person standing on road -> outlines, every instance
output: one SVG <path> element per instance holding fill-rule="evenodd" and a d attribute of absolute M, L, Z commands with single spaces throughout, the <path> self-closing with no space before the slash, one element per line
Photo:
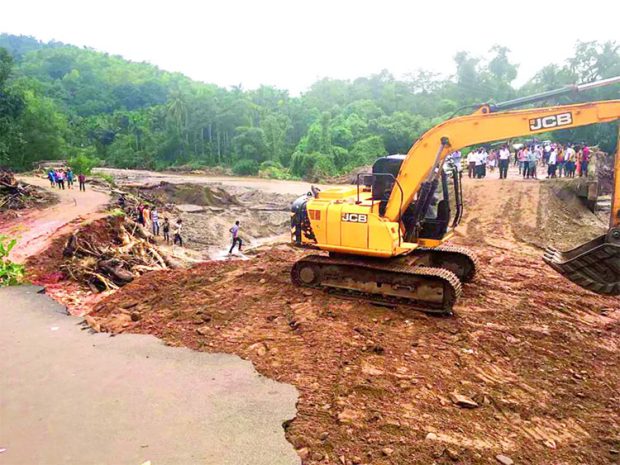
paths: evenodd
<path fill-rule="evenodd" d="M 580 177 L 587 177 L 588 175 L 588 167 L 590 159 L 590 150 L 588 146 L 584 146 L 581 153 L 582 153 L 581 158 Z"/>
<path fill-rule="evenodd" d="M 507 145 L 504 145 L 499 152 L 499 163 L 500 179 L 506 179 L 510 160 L 510 152 Z"/>
<path fill-rule="evenodd" d="M 182 221 L 179 217 L 176 222 L 174 232 L 173 244 L 176 245 L 177 241 L 181 247 L 183 247 L 182 230 Z"/>
<path fill-rule="evenodd" d="M 81 172 L 78 176 L 79 186 L 79 190 L 81 191 L 85 191 L 85 181 L 86 179 L 84 174 L 82 173 Z"/>
<path fill-rule="evenodd" d="M 561 144 L 557 144 L 557 161 L 556 165 L 557 169 L 557 177 L 561 178 L 563 173 L 565 173 L 566 166 L 565 163 L 565 152 Z"/>
<path fill-rule="evenodd" d="M 63 190 L 65 190 L 65 174 L 63 170 L 62 169 L 58 171 L 57 176 L 58 186 Z"/>
<path fill-rule="evenodd" d="M 242 242 L 241 237 L 240 239 L 238 235 L 239 231 L 240 223 L 237 219 L 234 226 L 228 231 L 232 234 L 232 244 L 228 254 L 232 254 L 234 248 L 237 243 L 238 243 L 238 249 L 241 253 L 242 246 Z"/>
<path fill-rule="evenodd" d="M 556 176 L 557 151 L 558 150 L 554 147 L 550 149 L 549 155 L 547 161 L 547 178 L 555 178 Z"/>
<path fill-rule="evenodd" d="M 484 160 L 482 151 L 478 150 L 476 152 L 474 160 L 475 160 L 475 178 L 480 179 L 482 179 L 483 175 L 484 164 Z"/>
<path fill-rule="evenodd" d="M 481 153 L 480 151 L 481 160 L 482 162 L 480 166 L 481 168 L 481 177 L 484 178 L 486 177 L 487 167 L 487 165 L 489 161 L 489 155 L 486 149 L 483 147 Z"/>
<path fill-rule="evenodd" d="M 170 229 L 170 225 L 168 217 L 164 217 L 164 221 L 162 226 L 163 232 L 163 237 L 167 245 L 170 243 L 170 234 L 169 236 Z"/>
<path fill-rule="evenodd" d="M 66 174 L 67 186 L 68 189 L 72 189 L 74 182 L 74 174 L 71 168 L 69 167 L 67 170 Z"/>
<path fill-rule="evenodd" d="M 525 166 L 526 158 L 525 160 L 526 147 L 521 147 L 517 152 L 518 163 L 519 175 L 523 174 L 525 177 Z"/>
<path fill-rule="evenodd" d="M 476 177 L 475 166 L 476 168 L 476 156 L 477 152 L 475 150 L 471 150 L 467 156 L 468 176 L 469 178 Z"/>
<path fill-rule="evenodd" d="M 566 148 L 565 155 L 565 169 L 566 177 L 570 178 L 574 178 L 575 171 L 575 167 L 576 153 L 571 144 Z"/>
<path fill-rule="evenodd" d="M 48 171 L 48 175 L 47 175 L 50 182 L 52 188 L 56 185 L 55 173 L 53 169 L 51 169 Z"/>
<path fill-rule="evenodd" d="M 156 207 L 153 207 L 153 208 L 150 213 L 150 217 L 152 225 L 152 229 L 153 233 L 155 236 L 159 236 L 160 230 L 159 220 L 158 216 L 158 212 Z"/>
<path fill-rule="evenodd" d="M 528 178 L 537 179 L 537 165 L 540 159 L 538 155 L 541 155 L 541 151 L 535 149 L 533 150 L 529 150 L 528 155 Z"/>

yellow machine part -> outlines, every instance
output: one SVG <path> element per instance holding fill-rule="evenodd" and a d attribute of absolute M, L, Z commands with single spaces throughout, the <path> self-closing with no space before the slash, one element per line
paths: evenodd
<path fill-rule="evenodd" d="M 307 204 L 307 210 L 316 242 L 311 243 L 323 250 L 367 256 L 382 257 L 389 257 L 404 254 L 416 248 L 418 244 L 404 242 L 401 237 L 400 226 L 398 222 L 393 222 L 379 216 L 379 203 L 371 200 L 366 192 L 360 193 L 360 199 L 358 204 L 356 189 L 344 188 L 335 188 L 322 191 L 319 198 L 310 199 Z M 309 243 L 305 238 L 304 242 Z"/>

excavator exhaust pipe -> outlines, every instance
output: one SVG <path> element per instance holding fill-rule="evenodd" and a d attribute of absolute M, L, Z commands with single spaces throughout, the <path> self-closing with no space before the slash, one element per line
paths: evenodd
<path fill-rule="evenodd" d="M 553 248 L 547 248 L 543 258 L 547 264 L 575 283 L 598 294 L 613 295 L 620 295 L 620 127 L 618 136 L 618 147 L 615 158 L 614 167 L 614 178 L 610 224 L 607 234 L 598 237 L 576 248 L 565 252 L 561 252 Z"/>
<path fill-rule="evenodd" d="M 571 250 L 562 252 L 550 247 L 546 250 L 543 258 L 546 263 L 570 280 L 584 288 L 599 294 L 620 296 L 620 228 L 611 228 L 608 233 Z"/>

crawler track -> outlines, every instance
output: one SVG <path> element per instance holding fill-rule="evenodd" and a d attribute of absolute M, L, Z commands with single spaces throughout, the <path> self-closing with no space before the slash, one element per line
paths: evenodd
<path fill-rule="evenodd" d="M 409 266 L 397 260 L 385 260 L 333 257 L 318 255 L 311 255 L 303 258 L 294 264 L 291 273 L 293 283 L 300 286 L 326 290 L 339 295 L 363 298 L 370 301 L 392 305 L 404 304 L 429 313 L 449 315 L 456 300 L 461 295 L 461 284 L 457 276 L 447 269 L 419 266 Z"/>
<path fill-rule="evenodd" d="M 470 250 L 464 247 L 443 245 L 434 248 L 420 247 L 416 248 L 406 259 L 411 260 L 417 265 L 446 269 L 452 272 L 464 283 L 471 282 L 474 278 L 479 268 L 479 261 L 476 255 Z"/>

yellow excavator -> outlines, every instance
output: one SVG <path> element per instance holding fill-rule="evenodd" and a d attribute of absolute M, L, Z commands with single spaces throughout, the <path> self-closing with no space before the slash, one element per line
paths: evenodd
<path fill-rule="evenodd" d="M 473 252 L 461 247 L 444 245 L 452 236 L 463 215 L 463 201 L 460 174 L 444 161 L 450 153 L 465 147 L 598 123 L 611 122 L 620 119 L 620 99 L 576 104 L 515 110 L 515 108 L 559 96 L 620 83 L 619 76 L 587 84 L 576 85 L 496 104 L 482 104 L 470 115 L 454 117 L 430 129 L 417 140 L 406 155 L 394 155 L 378 158 L 373 165 L 371 174 L 358 174 L 356 186 L 344 186 L 321 190 L 314 188 L 306 195 L 299 197 L 291 206 L 291 240 L 294 245 L 326 251 L 328 255 L 307 255 L 294 264 L 290 275 L 294 284 L 391 305 L 406 304 L 430 313 L 451 314 L 453 305 L 461 293 L 461 284 L 474 278 L 478 264 Z M 546 262 L 569 279 L 587 289 L 601 294 L 620 295 L 620 152 L 615 159 L 615 175 L 610 227 L 606 234 L 566 253 L 549 248 L 543 257 Z"/>

